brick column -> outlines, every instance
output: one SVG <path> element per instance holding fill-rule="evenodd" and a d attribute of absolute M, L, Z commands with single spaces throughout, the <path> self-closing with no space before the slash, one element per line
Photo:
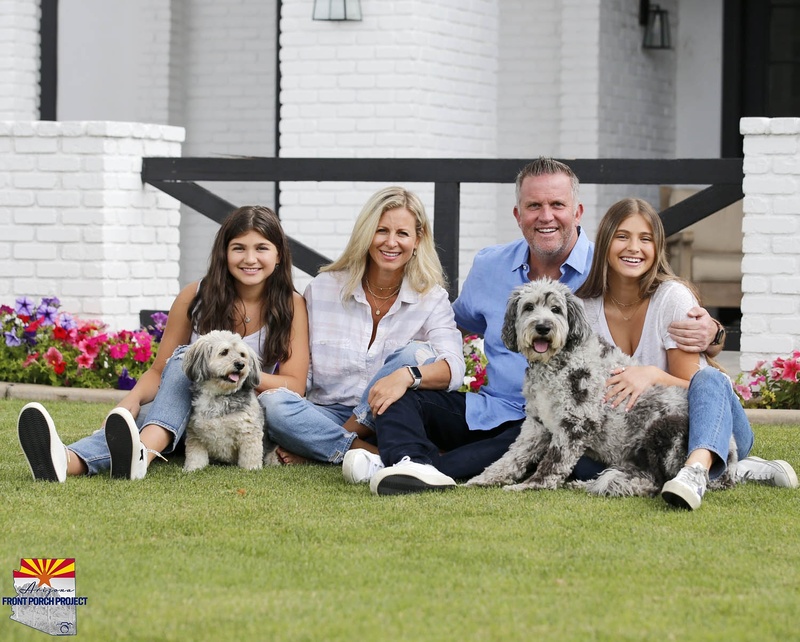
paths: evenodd
<path fill-rule="evenodd" d="M 140 309 L 167 309 L 179 289 L 179 202 L 140 181 L 141 159 L 145 156 L 180 156 L 183 128 L 131 123 L 107 122 L 0 122 L 0 302 L 13 305 L 15 297 L 26 295 L 32 298 L 56 295 L 62 302 L 62 308 L 83 318 L 99 318 L 113 329 L 136 329 Z"/>
<path fill-rule="evenodd" d="M 744 136 L 744 197 L 742 284 L 742 330 L 740 367 L 744 370 L 752 369 L 757 361 L 786 355 L 800 348 L 800 118 L 742 118 L 739 129 Z"/>

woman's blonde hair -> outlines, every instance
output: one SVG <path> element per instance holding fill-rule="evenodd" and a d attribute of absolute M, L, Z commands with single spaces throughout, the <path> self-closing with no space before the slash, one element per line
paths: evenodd
<path fill-rule="evenodd" d="M 424 293 L 436 285 L 446 287 L 446 279 L 434 245 L 431 225 L 421 201 L 415 193 L 398 186 L 390 186 L 380 190 L 371 196 L 362 209 L 354 224 L 353 230 L 343 254 L 334 262 L 321 268 L 320 271 L 342 272 L 345 278 L 341 298 L 345 301 L 355 291 L 365 274 L 370 247 L 382 215 L 387 211 L 399 208 L 406 208 L 415 218 L 415 230 L 419 242 L 415 252 L 404 268 L 404 277 L 416 292 Z"/>
<path fill-rule="evenodd" d="M 629 217 L 636 214 L 642 215 L 651 227 L 655 252 L 655 259 L 650 269 L 640 280 L 639 296 L 644 298 L 651 295 L 663 281 L 678 280 L 688 287 L 699 302 L 699 297 L 695 287 L 691 284 L 680 279 L 674 272 L 669 264 L 666 249 L 666 237 L 662 221 L 653 207 L 646 201 L 636 198 L 626 198 L 612 205 L 599 223 L 590 273 L 585 283 L 576 290 L 576 295 L 582 298 L 591 298 L 604 296 L 608 289 L 608 255 L 613 238 L 620 225 Z"/>

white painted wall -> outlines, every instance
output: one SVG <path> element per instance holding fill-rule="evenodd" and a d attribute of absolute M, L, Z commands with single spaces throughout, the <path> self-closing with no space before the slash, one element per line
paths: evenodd
<path fill-rule="evenodd" d="M 167 124 L 168 74 L 169 0 L 139 0 L 135 2 L 109 2 L 105 0 L 60 0 L 59 5 L 57 116 L 59 120 L 94 120 L 144 122 Z"/>
<path fill-rule="evenodd" d="M 0 0 L 0 120 L 12 120 L 17 119 L 28 120 L 39 119 L 39 35 L 40 13 L 38 0 Z"/>
<path fill-rule="evenodd" d="M 680 23 L 674 34 L 677 62 L 675 81 L 676 100 L 675 119 L 675 155 L 679 158 L 716 158 L 720 157 L 721 141 L 722 74 L 722 40 L 723 0 L 682 0 L 679 7 Z"/>
<path fill-rule="evenodd" d="M 346 23 L 310 21 L 313 0 L 286 0 L 283 5 L 281 63 L 282 85 L 281 156 L 374 157 L 494 157 L 497 153 L 496 128 L 497 48 L 498 38 L 497 3 L 491 0 L 472 0 L 468 4 L 458 0 L 388 2 L 362 1 L 363 21 Z M 286 232 L 334 259 L 343 250 L 353 222 L 369 195 L 384 184 L 322 183 L 282 184 L 281 210 Z M 469 184 L 462 191 L 461 273 L 463 278 L 478 247 L 494 237 L 495 187 Z M 435 217 L 432 186 L 406 185 L 421 195 L 429 213 Z"/>

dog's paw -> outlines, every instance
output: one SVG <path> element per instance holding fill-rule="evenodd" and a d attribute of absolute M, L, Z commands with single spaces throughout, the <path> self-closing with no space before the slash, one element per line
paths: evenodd
<path fill-rule="evenodd" d="M 184 472 L 188 473 L 197 471 L 202 469 L 206 467 L 206 464 L 194 463 L 186 462 L 183 468 Z"/>

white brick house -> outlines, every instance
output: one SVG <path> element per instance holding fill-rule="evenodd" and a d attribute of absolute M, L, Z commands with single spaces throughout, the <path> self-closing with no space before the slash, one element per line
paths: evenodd
<path fill-rule="evenodd" d="M 160 133 L 163 155 L 203 156 L 529 158 L 546 154 L 562 158 L 713 158 L 721 155 L 724 56 L 724 0 L 663 0 L 660 5 L 669 11 L 674 49 L 643 50 L 638 1 L 614 0 L 361 0 L 362 22 L 312 21 L 313 0 L 144 0 L 134 3 L 111 3 L 104 0 L 58 0 L 58 122 L 119 121 L 166 126 Z M 363 200 L 379 185 L 321 182 L 280 184 L 280 211 L 287 233 L 331 258 L 340 252 Z M 0 121 L 38 121 L 39 0 L 0 0 L 0 49 L 10 54 L 0 66 Z M 478 247 L 514 237 L 512 175 L 505 185 L 464 185 L 462 189 L 459 271 L 463 278 Z M 202 273 L 216 224 L 182 206 L 179 231 L 178 271 L 167 269 L 150 308 Z M 597 220 L 611 203 L 624 195 L 639 195 L 657 204 L 658 186 L 583 185 L 584 227 L 593 236 Z M 52 282 L 38 272 L 25 277 L 15 275 L 13 250 L 0 239 L 0 270 L 15 276 L 0 286 L 0 296 L 52 294 Z M 52 177 L 25 177 L 0 173 L 0 207 L 21 197 L 15 191 L 37 189 L 38 199 L 47 204 L 46 190 L 65 191 Z M 235 205 L 256 202 L 274 206 L 276 193 L 273 184 L 205 184 Z M 34 137 L 26 143 L 43 149 L 26 151 L 44 168 L 63 143 Z M 132 297 L 115 322 L 126 323 L 144 298 Z M 410 185 L 419 192 L 435 218 L 431 184 Z M 18 226 L 28 213 L 5 209 L 3 225 Z M 55 207 L 34 202 L 35 218 L 53 222 L 41 211 Z M 49 244 L 78 242 L 67 235 L 50 234 Z M 113 292 L 97 313 L 109 314 Z M 19 140 L 0 138 L 0 145 L 15 147 Z M 132 139 L 124 144 L 129 152 L 139 143 Z M 166 196 L 158 202 L 176 207 Z"/>

